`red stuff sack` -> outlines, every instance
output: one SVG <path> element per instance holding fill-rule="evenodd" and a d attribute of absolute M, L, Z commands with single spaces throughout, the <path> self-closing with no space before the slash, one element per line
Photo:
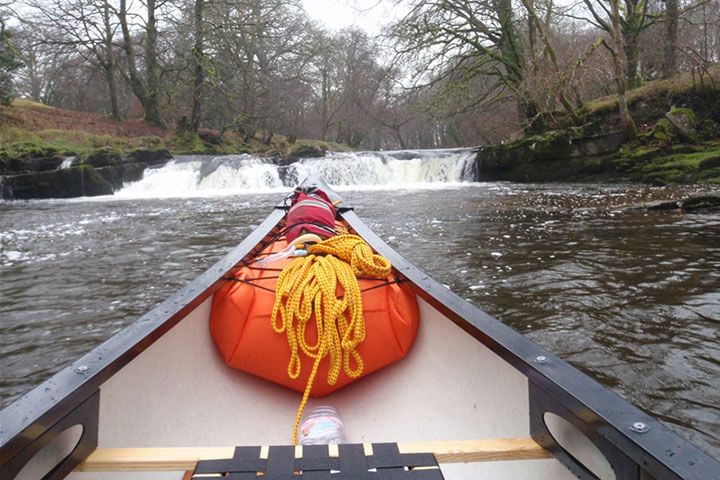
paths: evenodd
<path fill-rule="evenodd" d="M 286 235 L 289 244 L 303 233 L 313 233 L 323 238 L 327 238 L 335 235 L 335 224 L 336 210 L 326 193 L 318 189 L 309 192 L 297 191 L 294 196 L 292 204 L 288 212 L 285 224 L 286 224 L 288 229 Z"/>

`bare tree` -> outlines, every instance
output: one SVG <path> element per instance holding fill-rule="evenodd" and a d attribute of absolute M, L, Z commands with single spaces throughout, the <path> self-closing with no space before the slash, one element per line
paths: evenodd
<path fill-rule="evenodd" d="M 575 123 L 579 123 L 580 119 L 572 104 L 565 94 L 566 82 L 564 73 L 559 65 L 558 59 L 555 50 L 551 44 L 547 27 L 550 15 L 548 13 L 546 21 L 543 22 L 536 11 L 532 0 L 521 0 L 528 13 L 530 38 L 534 37 L 534 33 L 536 30 L 542 40 L 544 57 L 550 60 L 553 70 L 553 76 L 559 79 L 554 88 L 554 94 L 560 103 Z M 534 67 L 534 74 L 537 74 L 537 69 Z"/>
<path fill-rule="evenodd" d="M 143 31 L 144 35 L 144 79 L 139 69 L 135 47 L 135 39 L 131 33 L 127 0 L 120 0 L 120 5 L 118 13 L 123 38 L 122 47 L 125 53 L 128 71 L 126 77 L 134 94 L 142 104 L 146 121 L 152 125 L 163 126 L 159 105 L 160 84 L 159 77 L 159 69 L 157 59 L 157 45 L 158 35 L 156 14 L 160 3 L 155 0 L 146 0 L 146 17 Z"/>
<path fill-rule="evenodd" d="M 663 49 L 663 54 L 662 71 L 664 78 L 669 78 L 677 74 L 678 68 L 677 62 L 678 46 L 679 0 L 664 0 L 665 8 L 665 43 Z"/>
<path fill-rule="evenodd" d="M 392 27 L 391 36 L 398 42 L 397 50 L 400 57 L 414 59 L 416 84 L 426 86 L 434 82 L 450 81 L 449 85 L 455 85 L 462 89 L 468 80 L 477 76 L 489 76 L 497 80 L 491 90 L 468 95 L 468 103 L 480 104 L 500 97 L 509 91 L 517 103 L 520 117 L 531 123 L 538 116 L 539 108 L 525 81 L 525 46 L 517 30 L 516 19 L 511 0 L 484 0 L 473 2 L 462 0 L 414 1 L 408 14 Z"/>
<path fill-rule="evenodd" d="M 11 74 L 21 66 L 17 52 L 10 42 L 10 33 L 6 26 L 2 4 L 0 4 L 0 104 L 4 105 L 8 105 L 12 98 L 12 79 Z"/>
<path fill-rule="evenodd" d="M 582 0 L 593 17 L 592 23 L 597 27 L 606 32 L 611 38 L 618 30 L 622 35 L 623 55 L 626 59 L 624 69 L 627 76 L 625 82 L 630 89 L 638 87 L 641 82 L 639 67 L 639 59 L 640 47 L 639 42 L 640 34 L 656 20 L 658 16 L 650 16 L 648 12 L 649 0 L 623 0 L 623 7 L 617 6 L 618 13 L 617 17 L 613 17 L 613 0 L 611 0 L 608 7 L 605 0 Z M 615 29 L 613 21 L 617 21 L 619 30 Z"/>
<path fill-rule="evenodd" d="M 204 49 L 205 35 L 204 8 L 205 0 L 195 0 L 194 7 L 194 30 L 195 38 L 192 52 L 193 70 L 192 109 L 191 114 L 191 127 L 193 131 L 197 132 L 201 122 L 202 114 L 202 105 L 204 93 L 204 71 L 205 53 Z"/>
<path fill-rule="evenodd" d="M 626 96 L 627 83 L 626 85 L 627 74 L 625 70 L 627 63 L 622 26 L 619 10 L 619 0 L 610 0 L 610 13 L 612 46 L 610 49 L 612 56 L 615 75 L 615 81 L 617 86 L 618 104 L 622 128 L 628 138 L 634 138 L 637 133 L 637 129 L 628 107 Z"/>
<path fill-rule="evenodd" d="M 22 22 L 35 33 L 34 37 L 40 48 L 57 51 L 57 48 L 70 49 L 100 71 L 107 86 L 111 116 L 116 119 L 120 119 L 120 110 L 118 102 L 117 71 L 117 60 L 113 42 L 117 27 L 109 0 L 72 0 L 68 1 L 54 0 L 50 2 L 38 0 L 32 0 L 28 3 L 29 13 Z M 34 45 L 28 45 L 33 49 Z"/>

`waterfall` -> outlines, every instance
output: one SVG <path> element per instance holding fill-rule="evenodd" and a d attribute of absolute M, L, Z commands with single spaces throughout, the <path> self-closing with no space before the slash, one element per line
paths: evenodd
<path fill-rule="evenodd" d="M 76 158 L 75 156 L 67 156 L 63 161 L 58 168 L 59 169 L 67 169 L 71 167 L 73 163 Z"/>
<path fill-rule="evenodd" d="M 248 155 L 198 156 L 177 156 L 162 167 L 148 168 L 140 181 L 127 184 L 115 195 L 119 197 L 138 198 L 205 196 L 282 191 L 293 187 L 309 175 L 319 176 L 334 188 L 343 189 L 430 188 L 473 181 L 475 152 L 470 149 L 451 149 L 447 150 L 423 150 L 383 151 L 328 153 L 325 157 L 302 159 L 288 165 L 280 165 L 276 160 Z"/>

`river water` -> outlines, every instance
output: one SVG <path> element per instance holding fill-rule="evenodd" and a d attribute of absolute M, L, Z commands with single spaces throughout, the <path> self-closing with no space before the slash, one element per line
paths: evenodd
<path fill-rule="evenodd" d="M 313 172 L 329 177 L 368 225 L 409 260 L 466 299 L 539 343 L 656 417 L 709 453 L 720 456 L 720 215 L 626 208 L 648 201 L 679 198 L 710 190 L 704 187 L 657 188 L 633 185 L 525 185 L 506 183 L 470 183 L 463 180 L 469 175 L 468 151 L 355 154 L 316 160 L 281 168 L 249 157 L 185 158 L 146 173 L 144 179 L 110 197 L 0 203 L 0 316 L 0 391 L 3 407 L 133 321 L 215 262 L 261 222 L 298 176 Z"/>

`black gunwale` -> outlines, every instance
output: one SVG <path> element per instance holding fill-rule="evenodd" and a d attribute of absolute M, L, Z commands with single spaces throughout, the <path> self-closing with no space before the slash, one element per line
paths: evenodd
<path fill-rule="evenodd" d="M 643 468 L 655 477 L 703 480 L 711 478 L 720 471 L 720 462 L 677 435 L 664 425 L 546 350 L 450 291 L 398 254 L 365 225 L 349 206 L 338 209 L 342 218 L 379 253 L 387 257 L 399 273 L 413 284 L 416 291 L 421 297 L 476 339 L 491 349 L 573 413 L 595 428 L 605 439 L 617 446 Z M 271 237 L 284 215 L 285 207 L 279 206 L 233 250 L 197 278 L 129 326 L 16 401 L 0 412 L 0 465 L 4 465 L 85 400 L 93 395 L 104 382 L 147 348 L 223 285 L 223 279 L 237 264 L 255 254 L 259 246 Z M 319 179 L 306 179 L 302 186 L 317 185 L 328 190 L 334 200 L 342 198 Z M 634 422 L 643 422 L 650 428 L 646 433 L 634 433 L 630 428 Z M 541 355 L 547 360 L 540 364 L 535 360 Z"/>

